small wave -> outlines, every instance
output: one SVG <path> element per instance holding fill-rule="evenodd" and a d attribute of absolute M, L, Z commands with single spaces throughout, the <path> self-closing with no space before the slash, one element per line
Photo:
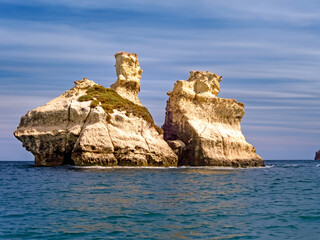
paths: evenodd
<path fill-rule="evenodd" d="M 163 169 L 180 168 L 178 167 L 165 167 L 147 166 L 72 166 L 72 168 L 87 169 Z"/>
<path fill-rule="evenodd" d="M 193 169 L 204 169 L 225 170 L 235 170 L 242 169 L 240 170 L 247 169 L 260 169 L 271 168 L 275 166 L 273 165 L 269 165 L 267 166 L 251 167 L 231 167 L 215 166 L 180 166 L 176 168 L 184 169 L 182 168 Z"/>
<path fill-rule="evenodd" d="M 172 166 L 168 167 L 148 166 L 73 166 L 70 168 L 85 169 L 194 169 L 221 170 L 232 170 L 243 169 L 262 168 L 266 168 L 264 167 L 249 167 L 245 168 L 237 167 L 233 167 L 213 166 L 176 166 L 178 167 Z"/>
<path fill-rule="evenodd" d="M 209 169 L 214 170 L 230 170 L 243 169 L 245 168 L 237 168 L 231 167 L 215 166 L 180 166 L 176 168 L 183 169 L 206 169 L 211 170 Z"/>
<path fill-rule="evenodd" d="M 163 170 L 170 169 L 196 169 L 215 170 L 225 170 L 254 169 L 260 169 L 271 168 L 275 166 L 273 165 L 266 165 L 268 166 L 260 167 L 234 167 L 214 166 L 176 166 L 178 167 L 172 166 L 168 167 L 154 166 L 70 166 L 71 168 L 80 169 L 160 169 L 165 169 Z"/>
<path fill-rule="evenodd" d="M 284 168 L 293 167 L 298 167 L 302 165 L 297 164 L 284 164 L 283 166 Z"/>
<path fill-rule="evenodd" d="M 317 164 L 316 167 L 320 167 L 320 164 Z"/>
<path fill-rule="evenodd" d="M 272 168 L 276 165 L 266 165 L 265 167 L 261 167 L 264 168 Z"/>

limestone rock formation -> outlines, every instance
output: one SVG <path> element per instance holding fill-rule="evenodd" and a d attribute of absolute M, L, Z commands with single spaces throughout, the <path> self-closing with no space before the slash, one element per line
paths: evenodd
<path fill-rule="evenodd" d="M 316 152 L 315 156 L 315 160 L 320 160 L 320 150 Z"/>
<path fill-rule="evenodd" d="M 137 54 L 133 53 L 121 52 L 115 53 L 116 63 L 116 71 L 118 78 L 115 83 L 111 85 L 111 89 L 115 90 L 119 95 L 135 103 L 135 104 L 142 105 L 138 97 L 138 94 L 140 90 L 140 83 L 141 75 L 143 71 L 140 67 Z"/>
<path fill-rule="evenodd" d="M 136 73 L 140 76 L 141 71 L 137 69 L 139 65 L 136 58 L 130 58 L 137 55 L 126 53 L 116 54 L 117 63 L 119 56 L 125 62 L 128 56 L 130 64 L 117 66 L 119 80 L 113 85 L 120 96 L 114 91 L 103 87 L 86 78 L 75 82 L 75 86 L 50 102 L 29 112 L 21 118 L 20 124 L 14 134 L 23 144 L 23 146 L 35 156 L 35 166 L 55 166 L 67 164 L 84 165 L 103 165 L 112 166 L 116 165 L 137 166 L 177 166 L 177 156 L 164 140 L 160 128 L 155 125 L 149 111 L 141 105 L 137 95 L 133 95 L 134 91 L 138 92 L 141 83 L 131 84 Z M 129 84 L 122 84 L 122 76 L 129 79 Z M 127 86 L 127 96 L 125 90 Z M 134 103 L 128 100 L 134 100 Z"/>
<path fill-rule="evenodd" d="M 163 127 L 164 133 L 164 138 L 179 156 L 179 165 L 204 166 L 224 166 L 241 167 L 264 166 L 264 161 L 256 153 L 255 148 L 247 142 L 241 131 L 240 123 L 245 113 L 243 104 L 233 99 L 225 99 L 216 97 L 220 90 L 219 82 L 222 80 L 222 77 L 209 72 L 199 71 L 191 71 L 189 79 L 184 81 L 179 80 L 175 83 L 173 91 L 168 92 L 169 98 L 167 102 L 165 123 Z"/>

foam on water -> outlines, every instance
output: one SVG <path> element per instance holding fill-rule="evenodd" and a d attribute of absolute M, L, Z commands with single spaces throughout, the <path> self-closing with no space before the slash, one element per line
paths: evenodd
<path fill-rule="evenodd" d="M 260 167 L 252 167 L 248 168 L 242 167 L 238 167 L 210 166 L 176 166 L 178 167 L 172 166 L 168 167 L 154 166 L 69 166 L 70 168 L 81 169 L 137 169 L 135 170 L 144 169 L 152 169 L 157 170 L 157 169 L 161 170 L 161 169 L 165 170 L 172 169 L 206 169 L 211 170 L 209 169 L 216 170 L 232 170 L 245 169 L 249 169 L 270 168 L 275 166 L 273 165 L 268 165 L 270 166 Z"/>
<path fill-rule="evenodd" d="M 272 168 L 276 165 L 267 165 L 264 167 L 260 167 L 263 168 Z"/>

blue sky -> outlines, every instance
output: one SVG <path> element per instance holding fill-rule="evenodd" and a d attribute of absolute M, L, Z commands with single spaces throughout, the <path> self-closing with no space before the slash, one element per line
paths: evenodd
<path fill-rule="evenodd" d="M 96 0 L 57 0 L 53 1 L 35 0 L 0 0 L 0 149 L 0 160 L 32 160 L 33 156 L 22 147 L 20 142 L 14 138 L 12 133 L 16 128 L 22 115 L 28 111 L 47 102 L 73 86 L 73 81 L 86 77 L 107 87 L 116 80 L 114 53 L 121 51 L 134 52 L 138 54 L 141 67 L 144 71 L 142 75 L 140 98 L 143 104 L 149 109 L 158 125 L 163 125 L 167 97 L 166 92 L 172 89 L 175 80 L 188 78 L 190 70 L 208 70 L 223 76 L 219 97 L 234 98 L 245 104 L 246 114 L 242 123 L 242 129 L 246 139 L 256 147 L 258 153 L 265 159 L 313 159 L 315 151 L 320 148 L 320 2 L 316 0 L 270 0 L 266 1 L 246 0 L 199 0 L 195 1 L 181 0 L 162 1 L 142 0 L 131 1 L 127 0 L 108 1 Z"/>

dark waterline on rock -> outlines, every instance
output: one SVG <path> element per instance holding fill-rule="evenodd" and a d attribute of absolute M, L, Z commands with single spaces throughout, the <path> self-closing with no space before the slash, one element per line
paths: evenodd
<path fill-rule="evenodd" d="M 320 164 L 316 161 L 285 161 L 266 161 L 266 168 L 241 169 L 204 167 L 192 168 L 141 168 L 137 169 L 127 168 L 77 167 L 72 166 L 56 167 L 34 167 L 33 162 L 0 162 L 0 239 L 124 239 L 128 238 L 137 239 L 259 239 L 319 239 L 320 209 L 319 205 L 320 189 Z"/>

